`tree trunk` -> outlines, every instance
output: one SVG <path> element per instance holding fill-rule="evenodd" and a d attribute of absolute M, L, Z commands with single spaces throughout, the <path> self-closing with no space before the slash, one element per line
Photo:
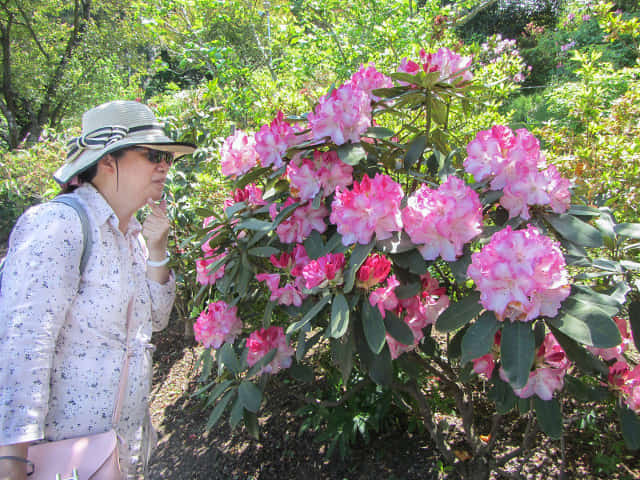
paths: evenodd
<path fill-rule="evenodd" d="M 462 462 L 457 465 L 456 472 L 461 476 L 459 477 L 465 480 L 488 480 L 490 477 L 491 469 L 487 458 L 482 456 L 477 456 L 465 462 Z"/>

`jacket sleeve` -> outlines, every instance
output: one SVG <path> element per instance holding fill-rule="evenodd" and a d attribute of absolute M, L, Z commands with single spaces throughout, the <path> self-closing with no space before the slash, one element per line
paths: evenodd
<path fill-rule="evenodd" d="M 49 203 L 30 208 L 18 221 L 11 235 L 8 252 L 3 273 L 0 294 L 0 445 L 34 441 L 44 437 L 44 424 L 48 406 L 50 377 L 56 342 L 67 313 L 77 293 L 80 277 L 79 266 L 82 253 L 82 227 L 78 215 L 71 207 L 57 203 Z"/>

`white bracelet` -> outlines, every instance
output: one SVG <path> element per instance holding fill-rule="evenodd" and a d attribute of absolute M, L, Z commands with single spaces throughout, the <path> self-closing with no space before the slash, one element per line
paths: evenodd
<path fill-rule="evenodd" d="M 170 259 L 170 255 L 168 251 L 166 253 L 166 257 L 165 259 L 161 261 L 157 261 L 147 260 L 147 265 L 151 267 L 162 267 L 168 264 Z"/>

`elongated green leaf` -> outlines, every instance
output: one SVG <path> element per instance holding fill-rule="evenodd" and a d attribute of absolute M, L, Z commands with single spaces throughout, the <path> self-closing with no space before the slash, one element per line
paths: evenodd
<path fill-rule="evenodd" d="M 633 337 L 635 345 L 637 350 L 640 351 L 640 301 L 632 301 L 629 305 L 628 309 L 629 313 L 629 318 Z"/>
<path fill-rule="evenodd" d="M 245 229 L 255 231 L 267 231 L 271 230 L 273 226 L 272 222 L 265 221 L 254 218 L 249 218 L 242 221 L 235 227 L 239 230 Z"/>
<path fill-rule="evenodd" d="M 611 392 L 604 385 L 597 385 L 595 386 L 587 384 L 580 379 L 567 374 L 564 378 L 564 382 L 567 390 L 573 397 L 582 402 L 600 402 L 600 403 L 609 401 L 613 399 Z"/>
<path fill-rule="evenodd" d="M 559 313 L 556 317 L 549 320 L 549 324 L 554 326 L 563 333 L 568 336 L 585 345 L 601 348 L 611 348 L 620 344 L 621 340 L 620 333 L 617 326 L 608 314 L 596 305 L 580 302 L 569 297 L 563 303 Z"/>
<path fill-rule="evenodd" d="M 342 162 L 348 165 L 354 166 L 358 164 L 362 160 L 366 158 L 366 152 L 364 148 L 358 143 L 354 144 L 350 143 L 346 143 L 339 146 L 337 150 L 338 156 Z"/>
<path fill-rule="evenodd" d="M 362 323 L 366 340 L 369 347 L 372 352 L 377 355 L 381 352 L 385 344 L 385 327 L 382 315 L 376 306 L 371 306 L 368 298 L 365 298 L 362 303 Z"/>
<path fill-rule="evenodd" d="M 244 408 L 254 413 L 258 411 L 262 400 L 262 392 L 256 385 L 251 382 L 247 381 L 243 381 L 240 385 L 238 389 L 239 398 Z"/>
<path fill-rule="evenodd" d="M 589 288 L 584 286 L 574 285 L 572 288 L 572 293 L 570 298 L 577 301 L 588 304 L 593 305 L 602 310 L 609 316 L 613 316 L 617 314 L 622 306 L 616 298 L 596 292 Z"/>
<path fill-rule="evenodd" d="M 287 373 L 297 380 L 306 383 L 312 383 L 315 379 L 315 375 L 313 370 L 310 366 L 304 365 L 296 361 L 288 370 L 287 368 Z"/>
<path fill-rule="evenodd" d="M 557 439 L 561 437 L 563 428 L 562 419 L 562 415 L 558 401 L 555 399 L 545 401 L 535 396 L 534 399 L 534 406 L 537 420 L 541 428 L 550 438 Z"/>
<path fill-rule="evenodd" d="M 390 385 L 393 379 L 393 370 L 389 348 L 385 345 L 379 354 L 375 355 L 369 367 L 369 374 L 372 380 L 379 385 L 388 386 Z"/>
<path fill-rule="evenodd" d="M 334 297 L 332 305 L 331 319 L 329 329 L 329 336 L 333 338 L 340 338 L 346 333 L 349 323 L 349 308 L 348 303 L 343 294 L 337 293 Z"/>
<path fill-rule="evenodd" d="M 514 408 L 518 399 L 514 393 L 512 388 L 506 382 L 502 381 L 496 371 L 494 373 L 492 380 L 492 386 L 488 393 L 488 398 L 496 404 L 496 411 L 500 414 L 506 414 Z"/>
<path fill-rule="evenodd" d="M 352 333 L 349 332 L 340 339 L 330 339 L 332 362 L 340 369 L 344 385 L 348 382 L 353 366 L 353 358 L 356 348 L 354 338 Z"/>
<path fill-rule="evenodd" d="M 403 231 L 399 232 L 393 232 L 391 237 L 383 240 L 376 240 L 376 246 L 381 252 L 389 254 L 401 254 L 415 248 L 415 246 L 406 232 Z"/>
<path fill-rule="evenodd" d="M 363 135 L 370 138 L 375 138 L 380 139 L 389 138 L 394 136 L 394 131 L 384 127 L 380 127 L 376 126 L 377 127 L 369 127 Z"/>
<path fill-rule="evenodd" d="M 232 344 L 226 342 L 218 351 L 218 362 L 224 364 L 233 374 L 238 374 L 240 370 L 240 364 L 238 359 L 234 352 Z"/>
<path fill-rule="evenodd" d="M 405 169 L 411 168 L 422 156 L 427 145 L 427 139 L 426 135 L 419 135 L 411 141 L 408 147 L 407 152 L 404 159 L 404 165 Z"/>
<path fill-rule="evenodd" d="M 277 352 L 277 348 L 273 348 L 263 357 L 250 368 L 247 373 L 246 379 L 249 379 L 256 375 L 260 373 L 262 369 L 274 359 Z"/>
<path fill-rule="evenodd" d="M 244 410 L 244 421 L 247 431 L 254 439 L 259 440 L 259 425 L 257 417 L 255 413 L 248 410 Z"/>
<path fill-rule="evenodd" d="M 268 258 L 272 255 L 277 255 L 281 251 L 276 248 L 268 246 L 263 246 L 261 247 L 255 247 L 248 250 L 249 255 Z"/>
<path fill-rule="evenodd" d="M 384 324 L 387 332 L 397 341 L 404 345 L 412 345 L 414 341 L 413 333 L 407 324 L 391 311 L 386 311 L 384 319 Z"/>
<path fill-rule="evenodd" d="M 226 381 L 222 382 L 217 385 L 210 392 L 205 406 L 208 407 L 212 405 L 227 389 L 233 382 L 231 379 Z"/>
<path fill-rule="evenodd" d="M 220 400 L 209 416 L 206 426 L 206 431 L 209 431 L 219 420 L 222 414 L 226 408 L 229 402 L 233 399 L 236 394 L 236 388 L 227 392 Z"/>
<path fill-rule="evenodd" d="M 626 447 L 633 451 L 640 449 L 640 418 L 635 413 L 625 406 L 619 406 L 617 409 L 621 428 Z"/>
<path fill-rule="evenodd" d="M 243 417 L 243 414 L 245 410 L 240 399 L 241 398 L 237 398 L 232 407 L 229 417 L 229 423 L 233 430 L 235 429 Z"/>
<path fill-rule="evenodd" d="M 480 298 L 480 292 L 475 292 L 450 305 L 438 318 L 436 322 L 436 328 L 442 332 L 449 332 L 457 329 L 465 325 L 478 315 L 483 308 L 479 302 Z"/>
<path fill-rule="evenodd" d="M 422 289 L 422 284 L 419 282 L 411 282 L 413 283 L 404 284 L 399 286 L 395 288 L 394 292 L 398 299 L 405 299 L 410 298 L 420 293 Z"/>
<path fill-rule="evenodd" d="M 515 389 L 523 388 L 528 381 L 531 368 L 535 355 L 535 340 L 533 330 L 530 323 L 518 322 L 504 322 L 502 330 L 501 345 L 501 363 L 503 370 L 510 385 Z"/>
<path fill-rule="evenodd" d="M 273 222 L 273 227 L 274 229 L 291 214 L 294 210 L 300 206 L 300 202 L 296 202 L 283 208 L 278 214 L 275 218 Z"/>
<path fill-rule="evenodd" d="M 455 262 L 449 263 L 451 270 L 457 282 L 464 283 L 467 279 L 467 271 L 471 262 L 471 253 L 467 252 Z"/>
<path fill-rule="evenodd" d="M 372 90 L 372 94 L 378 97 L 385 98 L 390 98 L 395 97 L 407 91 L 409 87 L 394 87 L 392 88 L 384 88 L 376 89 Z"/>
<path fill-rule="evenodd" d="M 372 239 L 367 245 L 357 244 L 352 251 L 349 261 L 349 266 L 346 272 L 345 277 L 344 293 L 350 293 L 354 286 L 356 275 L 358 270 L 373 248 L 375 244 L 375 239 Z"/>
<path fill-rule="evenodd" d="M 593 207 L 578 205 L 572 205 L 567 213 L 571 215 L 577 216 L 594 217 L 599 217 L 601 213 L 599 209 Z"/>
<path fill-rule="evenodd" d="M 239 177 L 238 178 L 234 185 L 234 188 L 243 188 L 250 183 L 254 182 L 257 179 L 262 177 L 266 175 L 270 172 L 270 168 L 266 167 L 267 168 L 254 168 L 245 174 Z"/>
<path fill-rule="evenodd" d="M 324 246 L 323 251 L 323 256 L 329 253 L 338 253 L 346 248 L 342 243 L 342 236 L 336 231 L 327 242 Z"/>
<path fill-rule="evenodd" d="M 607 375 L 608 371 L 606 364 L 592 354 L 574 340 L 561 332 L 550 323 L 549 327 L 554 336 L 567 355 L 569 359 L 577 365 L 579 369 L 588 374 L 600 374 Z"/>
<path fill-rule="evenodd" d="M 462 340 L 461 351 L 461 362 L 463 364 L 489 353 L 494 344 L 494 338 L 500 326 L 494 312 L 486 311 L 472 324 L 466 332 Z"/>
<path fill-rule="evenodd" d="M 317 230 L 313 230 L 309 236 L 304 240 L 305 249 L 310 259 L 314 260 L 324 255 L 325 251 L 324 245 L 321 234 Z"/>
<path fill-rule="evenodd" d="M 311 321 L 326 305 L 329 301 L 331 297 L 330 295 L 325 295 L 306 312 L 302 319 L 295 323 L 290 325 L 287 329 L 287 334 L 292 333 L 300 329 Z"/>
<path fill-rule="evenodd" d="M 543 216 L 561 236 L 578 245 L 596 248 L 603 246 L 603 240 L 601 232 L 599 230 L 571 215 L 565 214 L 558 215 L 552 214 L 548 214 Z"/>
<path fill-rule="evenodd" d="M 246 202 L 238 202 L 231 205 L 225 209 L 225 214 L 229 219 L 236 213 L 248 207 Z"/>
<path fill-rule="evenodd" d="M 640 224 L 636 223 L 623 223 L 615 225 L 614 230 L 618 235 L 630 238 L 636 239 L 640 239 Z"/>

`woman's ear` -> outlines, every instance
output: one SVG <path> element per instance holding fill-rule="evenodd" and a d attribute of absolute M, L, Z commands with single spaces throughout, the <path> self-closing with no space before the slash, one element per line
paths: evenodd
<path fill-rule="evenodd" d="M 111 154 L 107 154 L 100 159 L 98 163 L 98 173 L 101 170 L 110 175 L 117 175 L 117 169 L 116 160 Z"/>

